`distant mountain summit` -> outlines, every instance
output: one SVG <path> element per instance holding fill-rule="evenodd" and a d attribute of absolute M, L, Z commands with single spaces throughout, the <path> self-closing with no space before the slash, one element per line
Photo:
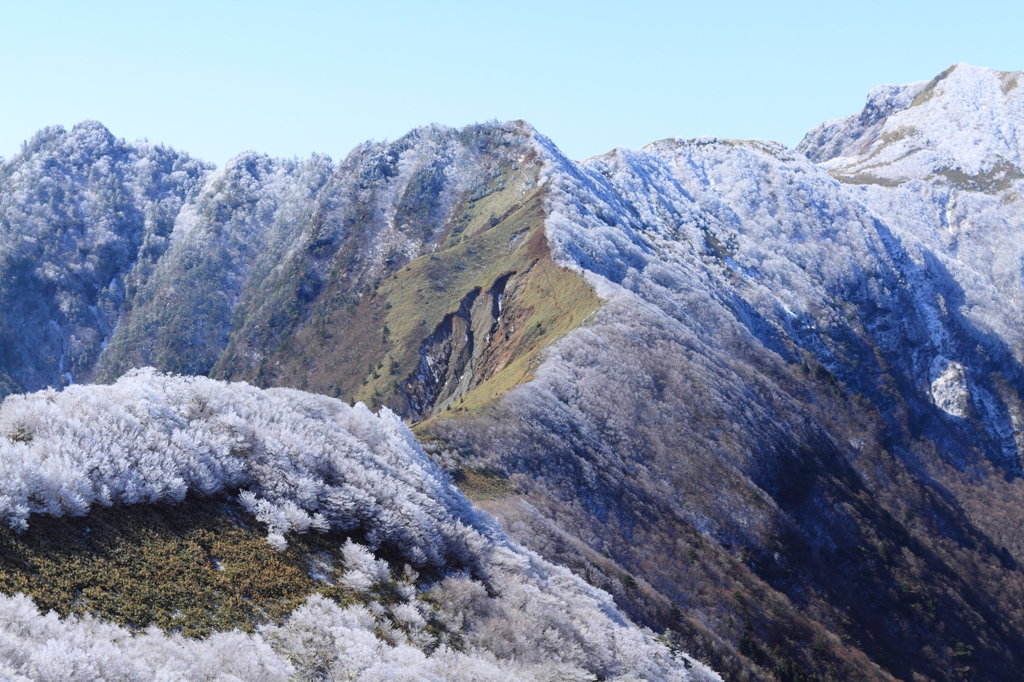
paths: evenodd
<path fill-rule="evenodd" d="M 340 164 L 318 155 L 300 163 L 244 153 L 219 170 L 161 147 L 118 142 L 97 123 L 44 131 L 0 168 L 0 380 L 5 394 L 119 377 L 137 367 L 320 393 L 396 413 L 469 496 L 500 519 L 512 537 L 613 595 L 619 608 L 733 680 L 1016 679 L 1024 663 L 1024 540 L 1024 180 L 1018 129 L 1023 122 L 1019 75 L 958 64 L 929 82 L 875 88 L 861 113 L 816 127 L 794 150 L 761 141 L 668 139 L 575 163 L 526 122 L 418 129 L 393 142 L 360 145 Z"/>
<path fill-rule="evenodd" d="M 930 81 L 901 86 L 881 86 L 870 93 L 866 107 L 860 114 L 825 123 L 809 132 L 796 149 L 815 161 L 823 164 L 841 180 L 857 182 L 894 182 L 942 177 L 965 188 L 985 191 L 1004 190 L 1021 177 L 1024 167 L 1024 91 L 1019 86 L 1024 83 L 1024 72 L 1001 72 L 957 63 Z"/>
<path fill-rule="evenodd" d="M 200 189 L 212 166 L 158 145 L 128 143 L 116 139 L 101 124 L 88 120 L 67 131 L 57 126 L 38 132 L 19 154 L 0 166 L 0 273 L 0 393 L 9 393 L 90 380 L 106 342 L 123 319 L 126 302 L 165 252 L 178 215 Z"/>

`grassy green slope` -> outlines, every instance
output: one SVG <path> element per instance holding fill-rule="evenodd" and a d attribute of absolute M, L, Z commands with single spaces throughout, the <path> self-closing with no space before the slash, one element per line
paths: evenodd
<path fill-rule="evenodd" d="M 305 311 L 294 313 L 305 318 L 252 372 L 232 363 L 230 347 L 213 375 L 248 379 L 264 385 L 289 386 L 367 403 L 374 409 L 385 404 L 410 417 L 410 409 L 404 393 L 406 381 L 416 370 L 424 340 L 475 291 L 488 291 L 502 277 L 515 283 L 516 294 L 503 312 L 506 333 L 484 341 L 491 346 L 472 390 L 453 410 L 478 410 L 516 384 L 529 379 L 533 362 L 542 348 L 577 325 L 599 305 L 599 300 L 581 276 L 552 263 L 544 231 L 543 189 L 533 188 L 534 174 L 509 167 L 491 180 L 488 193 L 475 200 L 465 199 L 432 251 L 402 266 L 397 263 L 388 276 L 377 278 L 360 291 L 350 290 L 351 280 L 341 276 L 327 278 L 318 296 Z"/>

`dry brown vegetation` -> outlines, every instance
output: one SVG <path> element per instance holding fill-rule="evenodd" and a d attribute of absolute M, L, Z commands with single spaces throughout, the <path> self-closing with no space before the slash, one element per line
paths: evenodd
<path fill-rule="evenodd" d="M 239 504 L 227 498 L 191 499 L 182 505 L 96 509 L 84 518 L 33 516 L 29 530 L 20 535 L 6 528 L 0 531 L 0 591 L 6 594 L 27 593 L 42 611 L 55 610 L 59 615 L 94 614 L 131 628 L 156 627 L 194 637 L 237 628 L 252 631 L 259 623 L 282 620 L 315 590 L 344 603 L 348 595 L 328 582 L 336 581 L 344 537 L 317 533 L 293 536 L 286 551 L 279 553 L 266 542 L 265 532 Z"/>

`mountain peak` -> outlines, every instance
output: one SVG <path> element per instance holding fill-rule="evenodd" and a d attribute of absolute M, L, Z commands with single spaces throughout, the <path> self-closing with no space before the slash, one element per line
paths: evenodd
<path fill-rule="evenodd" d="M 113 142 L 115 138 L 108 128 L 100 122 L 95 120 L 84 120 L 73 126 L 71 133 L 73 135 L 99 142 Z"/>
<path fill-rule="evenodd" d="M 964 64 L 956 64 L 930 80 L 900 86 L 884 85 L 871 91 L 864 109 L 856 115 L 824 123 L 808 133 L 796 149 L 812 160 L 825 165 L 837 177 L 858 182 L 898 183 L 910 179 L 944 175 L 951 181 L 985 191 L 1001 188 L 1024 168 L 1021 139 L 1024 116 L 1024 91 L 1017 86 L 1024 81 L 1024 72 L 1005 72 Z"/>

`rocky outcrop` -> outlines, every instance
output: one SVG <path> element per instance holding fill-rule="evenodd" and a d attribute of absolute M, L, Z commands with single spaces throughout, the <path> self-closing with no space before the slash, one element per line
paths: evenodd
<path fill-rule="evenodd" d="M 493 356 L 500 337 L 507 342 L 514 329 L 502 324 L 502 302 L 509 279 L 517 273 L 502 274 L 486 292 L 475 288 L 463 297 L 458 310 L 447 315 L 421 346 L 419 364 L 405 382 L 403 388 L 410 411 L 406 416 L 418 421 L 436 414 L 467 395 L 472 388 L 501 368 L 484 362 L 485 355 Z"/>

